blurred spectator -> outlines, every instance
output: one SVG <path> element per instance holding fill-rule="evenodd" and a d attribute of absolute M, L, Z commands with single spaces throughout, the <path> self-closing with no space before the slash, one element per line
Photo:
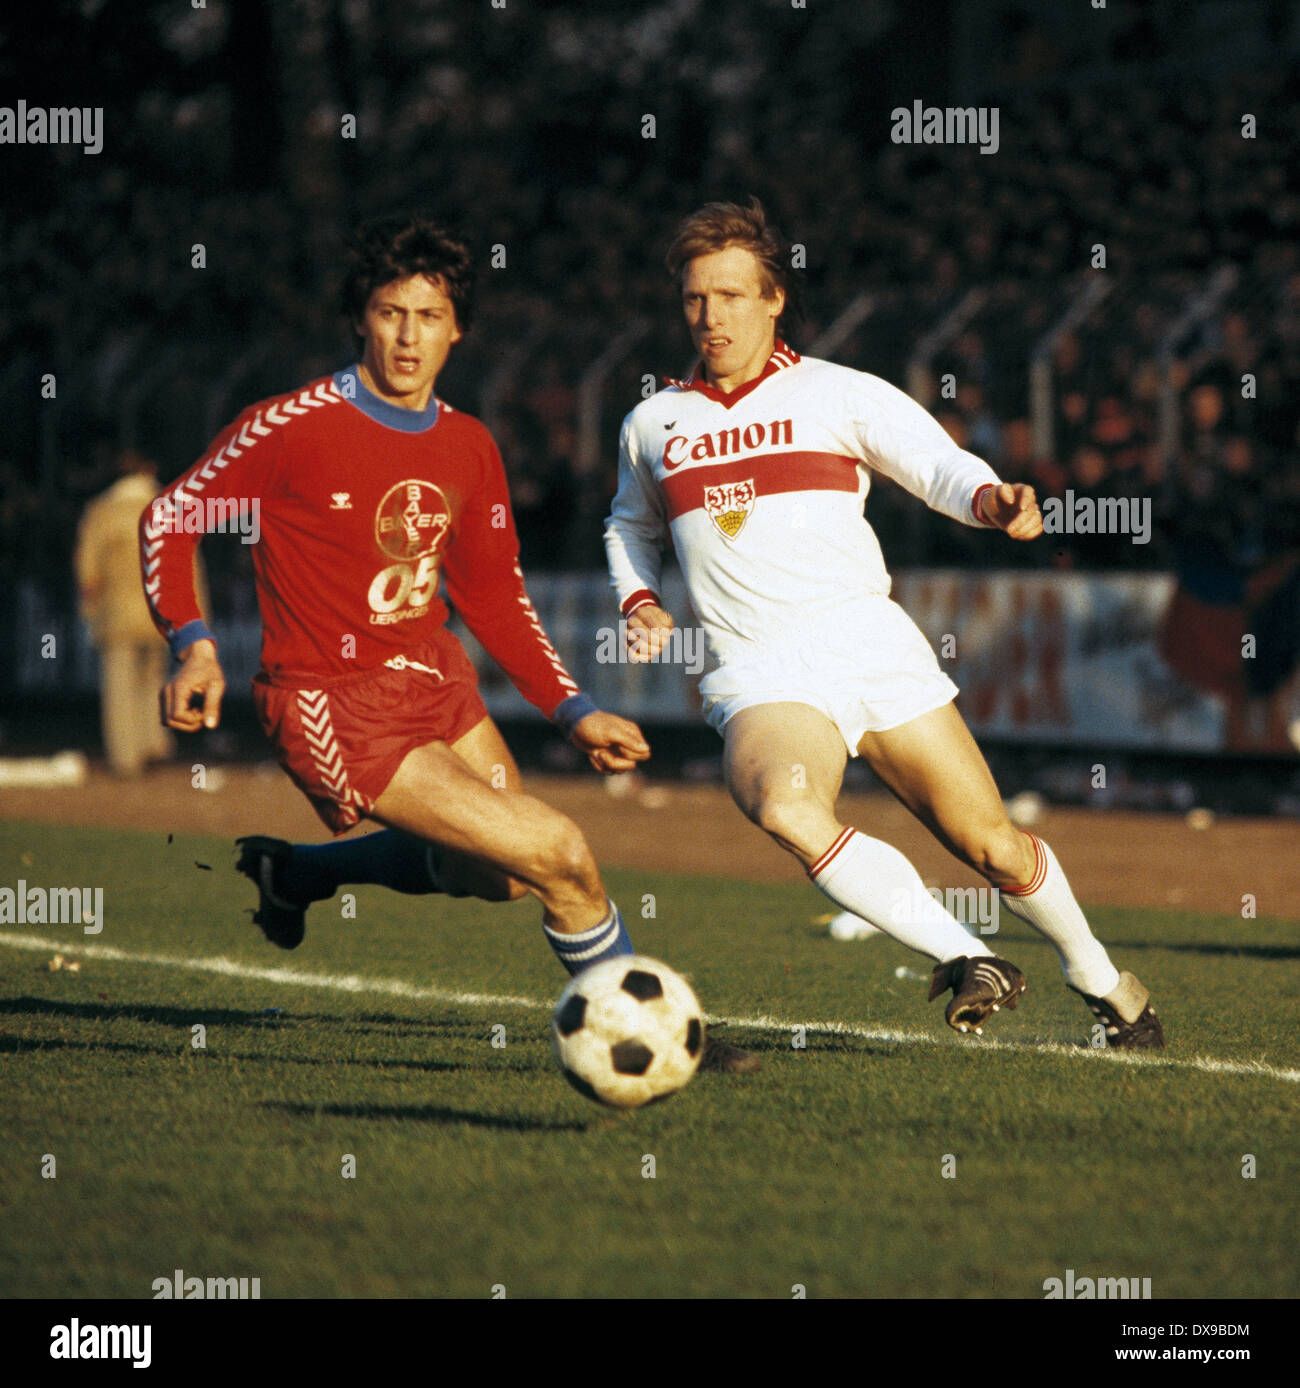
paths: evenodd
<path fill-rule="evenodd" d="M 1002 435 L 998 423 L 986 406 L 983 388 L 974 382 L 966 382 L 958 386 L 956 404 L 966 423 L 968 438 L 968 448 L 997 468 L 1001 461 L 1003 449 Z"/>
<path fill-rule="evenodd" d="M 240 86 L 259 77 L 228 46 L 239 33 L 196 10 L 193 26 L 147 25 L 114 56 L 125 96 L 114 142 L 87 168 L 47 161 L 0 239 L 0 283 L 23 286 L 0 316 L 10 456 L 26 460 L 4 469 L 0 537 L 6 566 L 58 594 L 73 537 L 52 506 L 55 494 L 82 499 L 60 458 L 86 457 L 97 431 L 135 438 L 148 419 L 160 458 L 191 460 L 238 404 L 345 362 L 347 349 L 332 308 L 340 238 L 358 209 L 430 193 L 494 254 L 473 338 L 488 369 L 458 379 L 451 403 L 471 411 L 498 355 L 553 315 L 561 327 L 495 408 L 528 418 L 522 448 L 504 451 L 517 503 L 544 527 L 528 562 L 575 565 L 600 548 L 588 532 L 633 392 L 610 386 L 602 405 L 600 474 L 572 478 L 577 381 L 633 312 L 654 321 L 637 374 L 680 375 L 686 342 L 660 259 L 675 220 L 702 196 L 762 195 L 774 217 L 808 251 L 810 322 L 826 326 L 864 289 L 878 302 L 836 358 L 901 384 L 915 344 L 975 287 L 987 302 L 933 365 L 957 374 L 961 438 L 1006 472 L 1033 464 L 1046 488 L 1085 447 L 1103 450 L 1112 495 L 1155 495 L 1165 481 L 1155 438 L 1163 374 L 1159 347 L 1190 297 L 1226 262 L 1241 273 L 1230 301 L 1184 346 L 1194 394 L 1167 488 L 1184 499 L 1212 491 L 1229 436 L 1248 439 L 1258 468 L 1293 477 L 1300 444 L 1300 90 L 1287 63 L 1216 66 L 1216 53 L 1182 55 L 1200 66 L 1161 69 L 1158 48 L 1178 36 L 1171 6 L 1114 32 L 1116 66 L 1080 67 L 1057 30 L 1015 4 L 999 19 L 1000 55 L 977 74 L 1002 114 L 998 157 L 973 159 L 967 146 L 893 145 L 846 96 L 865 57 L 893 40 L 876 6 L 826 6 L 811 40 L 804 15 L 778 5 L 756 26 L 747 0 L 706 5 L 669 7 L 677 52 L 700 55 L 701 73 L 676 67 L 612 6 L 528 7 L 486 32 L 474 7 L 449 7 L 435 25 L 417 11 L 392 13 L 376 48 L 368 6 L 309 6 L 277 40 L 282 120 L 250 142 L 260 108 Z M 1053 460 L 1032 459 L 1011 428 L 1027 411 L 1027 354 L 1074 298 L 1085 274 L 1103 274 L 1116 291 L 1055 347 Z M 904 497 L 899 541 L 910 562 L 1008 563 L 1006 547 L 950 541 L 943 518 L 910 511 Z M 382 92 L 357 141 L 339 141 L 336 116 L 364 92 Z M 57 375 L 59 402 L 31 411 L 36 376 Z M 201 274 L 184 255 L 201 228 L 213 228 Z M 70 52 L 97 6 L 66 12 Z M 629 138 L 651 109 L 665 139 Z M 1269 138 L 1242 140 L 1239 115 L 1248 110 Z M 388 51 L 405 55 L 401 81 L 379 74 Z M 1257 398 L 1243 396 L 1242 375 L 1256 378 Z"/>
<path fill-rule="evenodd" d="M 148 612 L 140 575 L 138 524 L 141 514 L 158 490 L 157 464 L 132 451 L 125 451 L 118 459 L 119 480 L 89 504 L 79 525 L 74 560 L 80 608 L 100 655 L 101 723 L 105 754 L 111 770 L 120 777 L 138 777 L 147 762 L 171 757 L 174 739 L 161 724 L 158 699 L 168 670 L 169 653 Z"/>
<path fill-rule="evenodd" d="M 1227 744 L 1233 750 L 1290 751 L 1284 690 L 1300 661 L 1300 533 L 1294 470 L 1260 468 L 1250 440 L 1240 435 L 1225 436 L 1216 446 L 1211 440 L 1221 417 L 1214 389 L 1200 386 L 1188 399 L 1189 439 L 1199 447 L 1198 456 L 1181 458 L 1174 508 L 1168 521 L 1177 563 L 1178 585 L 1165 618 L 1160 648 L 1170 666 L 1192 684 L 1227 700 Z"/>

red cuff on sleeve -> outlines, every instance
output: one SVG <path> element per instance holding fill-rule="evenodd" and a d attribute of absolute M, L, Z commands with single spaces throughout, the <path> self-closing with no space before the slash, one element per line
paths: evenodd
<path fill-rule="evenodd" d="M 625 599 L 621 606 L 621 612 L 624 617 L 630 616 L 635 611 L 641 607 L 650 604 L 659 605 L 659 596 L 651 590 L 643 589 L 635 592 Z"/>
<path fill-rule="evenodd" d="M 972 503 L 972 510 L 977 523 L 989 528 L 998 528 L 986 518 L 982 511 L 982 500 L 985 493 L 993 488 L 995 484 L 986 483 L 979 486 L 975 491 Z"/>

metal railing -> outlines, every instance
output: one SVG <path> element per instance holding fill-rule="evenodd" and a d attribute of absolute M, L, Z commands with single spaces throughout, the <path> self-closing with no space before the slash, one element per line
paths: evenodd
<path fill-rule="evenodd" d="M 976 314 L 984 307 L 991 293 L 986 287 L 976 287 L 967 291 L 958 303 L 916 344 L 907 365 L 907 392 L 918 402 L 928 407 L 932 404 L 934 392 L 930 366 L 935 356 L 961 333 Z"/>
<path fill-rule="evenodd" d="M 649 323 L 641 318 L 635 318 L 586 368 L 580 380 L 577 392 L 577 434 L 573 469 L 579 478 L 588 477 L 598 468 L 601 456 L 600 422 L 605 384 L 611 372 L 628 357 L 633 349 L 649 332 Z"/>
<path fill-rule="evenodd" d="M 1238 286 L 1239 272 L 1235 265 L 1225 264 L 1213 272 L 1203 287 L 1188 298 L 1181 313 L 1160 341 L 1157 354 L 1160 386 L 1158 418 L 1157 446 L 1167 485 L 1172 486 L 1174 475 L 1172 464 L 1178 452 L 1181 417 L 1180 392 L 1174 376 L 1177 348 L 1189 334 L 1220 310 L 1225 299 Z"/>
<path fill-rule="evenodd" d="M 1104 273 L 1092 274 L 1086 279 L 1065 310 L 1034 346 L 1030 359 L 1028 388 L 1033 446 L 1036 456 L 1042 459 L 1054 458 L 1054 382 L 1053 355 L 1060 340 L 1080 327 L 1112 292 L 1114 281 Z"/>

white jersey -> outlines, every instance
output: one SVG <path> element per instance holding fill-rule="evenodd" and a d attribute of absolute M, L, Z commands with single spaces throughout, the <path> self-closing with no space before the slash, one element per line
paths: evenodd
<path fill-rule="evenodd" d="M 889 595 L 890 579 L 876 535 L 863 515 L 874 469 L 896 481 L 932 508 L 962 523 L 979 527 L 975 494 L 999 479 L 986 462 L 956 446 L 934 418 L 902 392 L 876 376 L 798 355 L 780 343 L 760 377 L 726 396 L 703 384 L 699 370 L 689 382 L 672 384 L 635 408 L 624 421 L 620 445 L 619 487 L 604 534 L 612 581 L 625 616 L 659 595 L 661 553 L 670 535 L 713 659 L 724 664 L 747 659 L 764 649 L 836 633 L 846 610 L 860 594 Z"/>

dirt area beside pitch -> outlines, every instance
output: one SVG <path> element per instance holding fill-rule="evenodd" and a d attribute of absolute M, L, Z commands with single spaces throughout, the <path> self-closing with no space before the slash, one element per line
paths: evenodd
<path fill-rule="evenodd" d="M 1244 895 L 1254 896 L 1257 914 L 1300 920 L 1300 822 L 1281 819 L 1220 819 L 1205 828 L 1192 828 L 1182 816 L 1049 807 L 1034 829 L 1052 844 L 1082 902 L 1117 906 L 1182 908 L 1241 917 Z M 532 775 L 525 780 L 528 791 L 571 816 L 581 826 L 600 864 L 625 868 L 711 874 L 774 882 L 800 880 L 801 868 L 744 819 L 721 787 Z M 188 771 L 180 766 L 154 769 L 139 781 L 119 781 L 96 768 L 79 788 L 7 789 L 0 795 L 0 818 L 223 836 L 262 832 L 297 840 L 322 841 L 328 834 L 309 806 L 274 763 L 210 769 L 207 789 L 194 788 Z M 911 858 L 929 885 L 974 886 L 980 879 L 953 860 L 909 814 L 887 795 L 846 794 L 840 803 L 843 820 L 896 846 Z"/>

